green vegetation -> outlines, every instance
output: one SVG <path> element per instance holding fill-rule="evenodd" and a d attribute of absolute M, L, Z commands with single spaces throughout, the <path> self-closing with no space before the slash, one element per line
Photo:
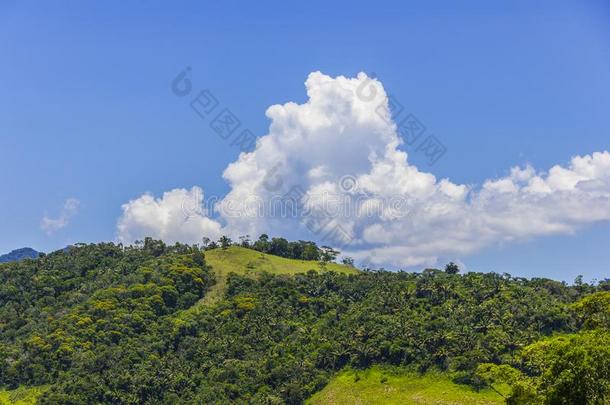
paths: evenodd
<path fill-rule="evenodd" d="M 12 390 L 0 390 L 0 405 L 35 405 L 39 397 L 43 394 L 47 387 L 41 386 L 43 387 L 32 387 L 30 388 L 22 387 Z"/>
<path fill-rule="evenodd" d="M 330 271 L 347 274 L 354 274 L 359 271 L 353 267 L 334 263 L 321 263 L 317 261 L 289 259 L 269 254 L 262 253 L 255 250 L 238 246 L 231 246 L 226 249 L 215 249 L 206 251 L 206 262 L 214 272 L 216 279 L 216 284 L 204 298 L 204 302 L 209 303 L 217 302 L 222 296 L 225 290 L 229 273 L 233 273 L 249 277 L 254 277 L 265 272 L 276 275 L 292 275 L 298 273 L 305 273 L 311 270 L 320 271 Z"/>
<path fill-rule="evenodd" d="M 563 404 L 610 404 L 610 291 L 602 291 L 587 296 L 572 306 L 584 329 L 578 333 L 570 334 L 560 334 L 543 339 L 525 347 L 511 364 L 498 365 L 485 363 L 478 366 L 477 374 L 492 387 L 496 384 L 508 385 L 507 402 L 517 404 L 523 403 L 534 404 L 542 403 Z"/>
<path fill-rule="evenodd" d="M 362 384 L 354 381 L 352 393 L 362 392 L 364 402 L 372 390 L 396 388 L 396 394 L 423 401 L 495 401 L 503 395 L 509 403 L 605 404 L 609 397 L 608 282 L 593 286 L 580 282 L 572 286 L 550 280 L 514 278 L 506 274 L 460 273 L 454 264 L 443 270 L 427 269 L 420 273 L 361 271 L 329 261 L 335 250 L 322 248 L 318 261 L 293 260 L 234 246 L 225 238 L 212 250 L 178 244 L 171 246 L 148 238 L 135 246 L 108 244 L 79 245 L 34 259 L 0 265 L 0 383 L 2 400 L 33 399 L 42 404 L 192 404 L 209 403 L 298 404 L 332 393 L 342 395 L 341 383 L 351 373 L 364 376 Z M 379 378 L 382 388 L 372 386 L 380 372 L 389 374 Z M 305 242 L 287 246 L 304 246 L 315 247 Z M 390 368 L 412 372 L 387 372 Z"/>
<path fill-rule="evenodd" d="M 431 372 L 422 375 L 415 372 L 408 372 L 397 368 L 381 367 L 376 366 L 365 370 L 347 370 L 340 373 L 321 391 L 315 394 L 307 403 L 313 405 L 321 405 L 380 404 L 394 404 L 399 405 L 422 404 L 467 404 L 471 405 L 498 404 L 504 403 L 502 396 L 490 389 L 484 389 L 477 391 L 470 386 L 455 384 L 446 374 Z"/>

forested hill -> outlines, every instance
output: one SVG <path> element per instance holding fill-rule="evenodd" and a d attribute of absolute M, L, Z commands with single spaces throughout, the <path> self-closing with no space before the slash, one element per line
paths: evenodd
<path fill-rule="evenodd" d="M 19 261 L 25 259 L 33 259 L 37 258 L 41 253 L 31 248 L 27 247 L 25 248 L 16 249 L 6 254 L 0 255 L 0 263 L 3 263 L 15 261 Z"/>
<path fill-rule="evenodd" d="M 574 286 L 546 279 L 525 279 L 491 273 L 458 273 L 456 267 L 443 270 L 428 269 L 420 273 L 364 271 L 333 263 L 276 257 L 260 251 L 232 246 L 226 241 L 205 249 L 177 244 L 172 247 L 148 238 L 143 244 L 127 247 L 110 243 L 80 245 L 31 260 L 0 264 L 0 388 L 0 402 L 14 393 L 31 392 L 31 397 L 44 404 L 192 404 L 211 403 L 300 404 L 323 390 L 334 376 L 359 375 L 345 371 L 392 367 L 422 375 L 440 375 L 471 390 L 482 389 L 512 403 L 608 403 L 610 390 L 610 294 L 608 281 L 595 286 L 579 283 Z M 395 378 L 377 383 L 388 384 L 408 377 Z M 216 299 L 206 301 L 206 295 L 215 293 Z"/>

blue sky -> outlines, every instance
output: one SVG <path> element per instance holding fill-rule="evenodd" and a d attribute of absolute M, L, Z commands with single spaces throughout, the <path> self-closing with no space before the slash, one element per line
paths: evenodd
<path fill-rule="evenodd" d="M 270 121 L 264 114 L 269 105 L 308 100 L 303 83 L 310 72 L 319 71 L 331 76 L 355 76 L 359 71 L 374 72 L 387 90 L 445 144 L 448 152 L 430 169 L 421 155 L 409 154 L 410 163 L 459 184 L 480 184 L 487 179 L 506 176 L 511 167 L 528 163 L 540 170 L 568 163 L 571 157 L 610 149 L 610 4 L 602 1 L 560 2 L 420 2 L 307 2 L 299 5 L 282 2 L 241 3 L 231 2 L 165 4 L 160 2 L 44 3 L 0 1 L 0 183 L 0 253 L 27 245 L 46 252 L 72 243 L 114 240 L 122 205 L 148 191 L 157 196 L 168 190 L 201 185 L 207 195 L 223 196 L 231 189 L 221 174 L 228 164 L 238 159 L 239 150 L 218 137 L 187 105 L 171 93 L 170 82 L 186 66 L 192 67 L 191 78 L 194 88 L 207 88 L 256 135 L 267 134 Z M 458 258 L 472 270 L 508 272 L 515 275 L 543 276 L 570 281 L 579 273 L 587 279 L 610 277 L 610 224 L 603 222 L 579 227 L 575 234 L 535 237 L 514 243 L 500 243 Z M 57 218 L 68 198 L 80 200 L 78 211 L 65 226 L 49 235 L 40 228 L 43 216 Z"/>

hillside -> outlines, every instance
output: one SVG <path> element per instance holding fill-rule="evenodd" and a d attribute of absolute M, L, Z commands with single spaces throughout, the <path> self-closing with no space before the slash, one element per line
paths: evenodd
<path fill-rule="evenodd" d="M 27 247 L 24 248 L 16 249 L 6 254 L 0 255 L 0 263 L 4 263 L 23 260 L 24 259 L 35 259 L 41 254 L 34 249 Z"/>
<path fill-rule="evenodd" d="M 551 280 L 514 278 L 507 275 L 457 272 L 428 269 L 420 273 L 365 271 L 330 263 L 325 270 L 316 262 L 288 259 L 234 246 L 203 251 L 199 246 L 170 245 L 147 238 L 142 245 L 128 247 L 109 243 L 79 245 L 32 260 L 0 264 L 0 401 L 52 404 L 111 403 L 115 404 L 236 403 L 271 404 L 334 403 L 410 403 L 496 403 L 497 395 L 489 390 L 500 390 L 515 403 L 596 403 L 603 403 L 610 391 L 610 349 L 608 284 L 568 286 Z"/>
<path fill-rule="evenodd" d="M 466 385 L 454 384 L 447 375 L 440 373 L 428 373 L 423 375 L 394 368 L 373 367 L 365 370 L 350 370 L 342 372 L 335 376 L 323 390 L 317 393 L 306 403 L 310 405 L 344 405 L 367 404 L 424 405 L 450 405 L 454 404 L 485 405 L 501 404 L 505 402 L 499 394 L 489 389 L 485 389 L 477 391 Z"/>
<path fill-rule="evenodd" d="M 316 261 L 295 260 L 276 256 L 237 246 L 231 246 L 226 249 L 214 249 L 206 252 L 206 261 L 213 271 L 216 278 L 216 283 L 206 295 L 203 302 L 208 303 L 216 302 L 221 298 L 227 282 L 227 277 L 230 272 L 249 277 L 255 277 L 264 272 L 276 275 L 291 275 L 299 273 L 305 273 L 311 270 L 320 271 L 332 271 L 344 274 L 355 274 L 359 271 L 355 268 L 336 263 L 328 263 L 322 266 Z"/>

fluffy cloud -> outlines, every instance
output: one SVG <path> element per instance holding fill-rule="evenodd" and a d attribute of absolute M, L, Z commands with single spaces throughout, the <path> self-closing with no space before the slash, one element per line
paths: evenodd
<path fill-rule="evenodd" d="M 70 198 L 65 201 L 60 213 L 60 215 L 56 218 L 51 218 L 46 215 L 42 218 L 40 225 L 41 229 L 46 233 L 50 235 L 68 225 L 72 217 L 77 214 L 80 203 L 80 201 L 74 198 Z"/>
<path fill-rule="evenodd" d="M 204 235 L 214 238 L 221 236 L 221 225 L 207 217 L 207 211 L 203 206 L 203 190 L 198 187 L 193 187 L 189 190 L 183 189 L 175 189 L 164 193 L 161 198 L 156 198 L 152 195 L 147 193 L 122 205 L 122 213 L 117 226 L 118 239 L 122 242 L 130 243 L 136 240 L 141 240 L 148 236 L 164 240 L 169 243 L 179 242 L 188 243 L 199 243 Z"/>
<path fill-rule="evenodd" d="M 224 171 L 223 176 L 232 188 L 216 207 L 218 218 L 212 221 L 203 210 L 186 222 L 181 214 L 181 198 L 188 198 L 186 190 L 173 190 L 158 201 L 148 194 L 123 206 L 123 215 L 119 222 L 119 234 L 123 240 L 131 240 L 136 235 L 149 235 L 169 240 L 196 241 L 204 234 L 213 237 L 222 233 L 231 235 L 268 233 L 293 238 L 314 239 L 321 243 L 340 245 L 350 255 L 373 263 L 408 267 L 434 264 L 440 259 L 464 256 L 490 245 L 552 234 L 573 232 L 585 224 L 610 219 L 610 152 L 600 152 L 573 158 L 566 167 L 556 166 L 545 172 L 538 172 L 530 166 L 513 168 L 506 177 L 488 180 L 478 187 L 454 183 L 447 179 L 438 179 L 410 164 L 388 107 L 388 99 L 381 83 L 361 73 L 356 78 L 330 77 L 314 71 L 305 82 L 309 100 L 303 104 L 289 103 L 271 106 L 266 113 L 271 121 L 269 133 L 260 138 L 254 152 L 244 153 Z M 286 207 L 286 195 L 300 207 L 297 214 Z"/>

